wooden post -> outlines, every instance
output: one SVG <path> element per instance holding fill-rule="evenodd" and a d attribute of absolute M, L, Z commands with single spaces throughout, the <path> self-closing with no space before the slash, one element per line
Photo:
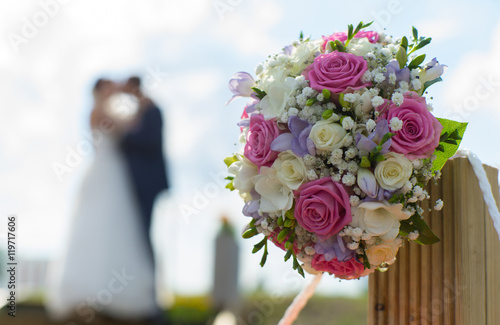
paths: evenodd
<path fill-rule="evenodd" d="M 413 243 L 407 243 L 400 250 L 395 263 L 389 267 L 387 272 L 376 272 L 369 277 L 368 324 L 373 325 L 397 324 L 402 325 L 441 325 L 448 324 L 471 325 L 495 325 L 500 323 L 500 241 L 487 210 L 477 179 L 467 158 L 458 158 L 448 161 L 442 172 L 442 178 L 437 186 L 431 181 L 427 187 L 431 197 L 430 205 L 440 198 L 444 200 L 444 208 L 440 211 L 433 211 L 425 214 L 424 218 L 442 242 L 429 246 L 423 246 Z M 498 170 L 491 167 L 485 166 L 495 199 L 499 205 Z"/>

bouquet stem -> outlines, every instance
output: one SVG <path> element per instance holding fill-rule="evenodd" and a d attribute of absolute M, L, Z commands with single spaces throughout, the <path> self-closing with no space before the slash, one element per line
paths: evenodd
<path fill-rule="evenodd" d="M 307 302 L 314 293 L 316 287 L 320 281 L 322 277 L 323 273 L 318 273 L 308 285 L 304 287 L 301 291 L 294 299 L 291 305 L 287 309 L 283 317 L 277 325 L 291 325 L 295 321 L 298 316 L 300 312 L 307 303 Z"/>

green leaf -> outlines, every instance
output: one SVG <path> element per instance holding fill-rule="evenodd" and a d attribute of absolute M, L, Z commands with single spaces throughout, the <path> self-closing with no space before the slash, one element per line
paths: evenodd
<path fill-rule="evenodd" d="M 254 254 L 264 247 L 264 245 L 265 245 L 267 241 L 267 237 L 264 237 L 264 239 L 258 243 L 254 245 L 254 247 L 252 251 L 253 255 Z"/>
<path fill-rule="evenodd" d="M 421 245 L 429 245 L 434 244 L 440 241 L 440 238 L 435 235 L 422 217 L 417 213 L 416 213 L 408 219 L 401 221 L 400 228 L 400 234 L 407 236 L 411 232 L 418 230 L 419 234 L 418 238 L 413 241 Z"/>
<path fill-rule="evenodd" d="M 256 228 L 253 227 L 245 231 L 242 235 L 242 237 L 246 239 L 251 238 L 258 234 L 258 232 Z"/>
<path fill-rule="evenodd" d="M 286 210 L 285 216 L 286 218 L 291 219 L 295 219 L 294 214 L 294 206 L 292 206 L 292 208 L 287 211 Z"/>
<path fill-rule="evenodd" d="M 299 36 L 299 40 L 302 42 L 304 38 L 303 31 L 301 31 Z"/>
<path fill-rule="evenodd" d="M 438 121 L 443 125 L 443 129 L 441 133 L 443 135 L 447 133 L 455 137 L 456 144 L 444 142 L 440 142 L 439 146 L 444 150 L 442 151 L 437 150 L 433 153 L 436 155 L 436 159 L 434 160 L 432 170 L 434 171 L 438 171 L 442 169 L 448 159 L 454 155 L 458 149 L 462 138 L 465 131 L 467 127 L 468 123 L 464 123 L 446 119 L 438 118 Z"/>
<path fill-rule="evenodd" d="M 289 260 L 293 253 L 293 250 L 291 249 L 289 249 L 285 255 L 284 260 L 285 262 Z"/>
<path fill-rule="evenodd" d="M 425 59 L 426 55 L 427 54 L 422 54 L 412 59 L 412 60 L 409 65 L 409 69 L 414 69 L 418 68 L 420 64 L 422 64 Z"/>
<path fill-rule="evenodd" d="M 401 69 L 402 69 L 406 66 L 408 58 L 406 49 L 404 47 L 400 46 L 398 51 L 396 55 L 396 58 L 399 64 L 400 68 Z"/>
<path fill-rule="evenodd" d="M 388 202 L 392 204 L 397 203 L 401 203 L 404 198 L 404 194 L 400 194 L 396 195 L 396 194 L 394 195 L 390 198 Z"/>
<path fill-rule="evenodd" d="M 434 84 L 438 82 L 441 82 L 443 78 L 439 77 L 433 80 L 427 81 L 426 81 L 423 86 L 421 93 L 423 94 L 426 90 L 429 87 Z"/>
<path fill-rule="evenodd" d="M 389 132 L 385 134 L 379 144 L 380 145 L 382 145 L 395 135 L 395 133 L 394 133 Z"/>
<path fill-rule="evenodd" d="M 404 48 L 406 52 L 408 48 L 408 40 L 406 36 L 402 36 L 404 37 L 402 38 L 400 46 Z"/>
<path fill-rule="evenodd" d="M 261 90 L 256 87 L 252 87 L 251 89 L 256 93 L 256 95 L 259 99 L 263 99 L 266 95 L 266 92 Z"/>
<path fill-rule="evenodd" d="M 412 30 L 413 38 L 414 42 L 417 42 L 418 40 L 418 30 L 413 26 L 412 25 Z"/>
<path fill-rule="evenodd" d="M 430 43 L 432 39 L 429 37 L 428 37 L 419 42 L 416 46 L 413 47 L 410 53 L 411 53 L 424 47 Z"/>
<path fill-rule="evenodd" d="M 373 24 L 374 21 L 372 21 L 366 24 L 363 24 L 361 28 L 362 30 L 362 28 L 366 28 Z"/>
<path fill-rule="evenodd" d="M 436 151 L 444 152 L 444 148 L 442 144 L 439 144 L 437 148 L 436 147 Z"/>
<path fill-rule="evenodd" d="M 447 139 L 444 141 L 442 141 L 448 144 L 458 145 L 457 144 L 457 140 Z"/>

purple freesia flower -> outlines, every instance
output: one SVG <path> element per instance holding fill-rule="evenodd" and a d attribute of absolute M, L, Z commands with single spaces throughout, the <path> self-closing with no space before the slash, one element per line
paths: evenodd
<path fill-rule="evenodd" d="M 240 127 L 249 127 L 250 121 L 250 116 L 253 114 L 258 114 L 258 112 L 256 108 L 257 103 L 259 103 L 259 99 L 252 98 L 247 104 L 241 117 L 241 121 L 236 124 Z"/>
<path fill-rule="evenodd" d="M 302 120 L 296 116 L 291 116 L 288 122 L 288 126 L 291 132 L 292 133 L 284 133 L 278 136 L 271 144 L 271 148 L 273 151 L 277 151 L 281 152 L 285 151 L 290 150 L 296 155 L 302 157 L 307 154 L 314 155 L 316 154 L 314 143 L 309 137 L 310 132 L 313 126 L 306 121 Z"/>
<path fill-rule="evenodd" d="M 401 69 L 397 60 L 393 59 L 389 63 L 386 67 L 387 71 L 383 74 L 385 75 L 387 81 L 389 79 L 389 75 L 393 73 L 395 74 L 396 78 L 396 84 L 397 86 L 400 81 L 404 81 L 408 83 L 410 82 L 410 71 L 408 67 L 403 67 L 405 68 Z"/>
<path fill-rule="evenodd" d="M 420 81 L 421 81 L 423 85 L 426 81 L 430 81 L 435 79 L 443 75 L 447 68 L 447 67 L 448 66 L 439 64 L 440 63 L 434 57 L 430 62 L 426 63 L 423 67 L 423 71 L 419 74 Z"/>
<path fill-rule="evenodd" d="M 260 205 L 260 201 L 261 195 L 254 189 L 252 189 L 250 193 L 252 200 L 246 202 L 242 210 L 243 215 L 250 217 L 259 221 L 257 222 L 260 223 L 261 215 L 260 216 L 258 212 Z"/>
<path fill-rule="evenodd" d="M 370 152 L 379 145 L 382 139 L 385 134 L 389 133 L 389 127 L 387 119 L 383 119 L 378 122 L 374 131 L 367 137 L 359 133 L 356 134 L 356 138 L 357 148 L 360 150 L 364 150 Z M 388 139 L 382 146 L 381 154 L 384 154 L 388 152 L 391 145 L 391 139 Z"/>
<path fill-rule="evenodd" d="M 229 82 L 229 87 L 230 91 L 234 94 L 232 98 L 226 103 L 226 105 L 230 103 L 234 100 L 241 97 L 251 97 L 254 92 L 251 88 L 254 87 L 255 83 L 254 79 L 249 73 L 245 72 L 238 72 L 233 75 Z"/>
<path fill-rule="evenodd" d="M 347 247 L 344 242 L 342 236 L 335 235 L 323 241 L 318 241 L 315 246 L 316 253 L 324 255 L 324 259 L 327 261 L 332 261 L 335 257 L 340 262 L 349 260 L 355 256 L 355 252 Z"/>

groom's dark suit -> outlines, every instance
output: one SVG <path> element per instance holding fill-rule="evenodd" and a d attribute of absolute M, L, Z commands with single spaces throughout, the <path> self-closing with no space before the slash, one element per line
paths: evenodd
<path fill-rule="evenodd" d="M 163 155 L 163 140 L 162 131 L 163 125 L 161 113 L 154 103 L 150 102 L 145 108 L 136 125 L 122 137 L 121 147 L 128 165 L 131 178 L 139 203 L 143 227 L 150 250 L 152 252 L 149 236 L 153 206 L 155 199 L 159 192 L 168 188 L 168 182 L 166 174 L 165 163 Z"/>

